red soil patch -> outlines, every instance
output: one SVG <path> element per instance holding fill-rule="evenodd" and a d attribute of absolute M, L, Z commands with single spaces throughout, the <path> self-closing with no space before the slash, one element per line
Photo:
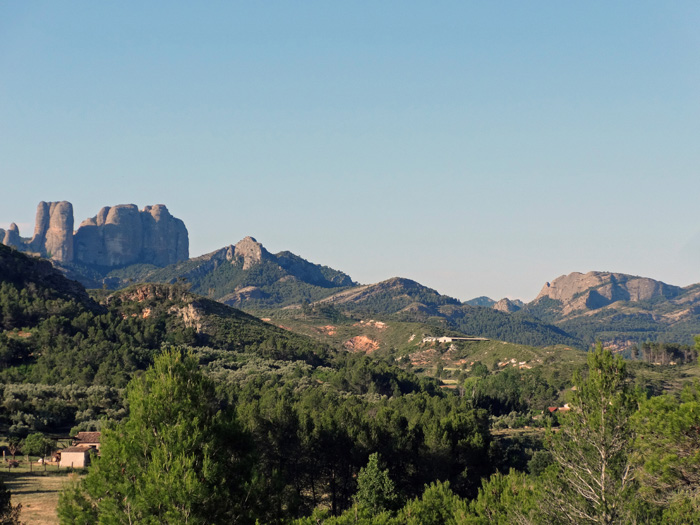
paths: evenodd
<path fill-rule="evenodd" d="M 366 336 L 356 336 L 349 340 L 344 343 L 344 347 L 350 351 L 354 352 L 358 352 L 371 353 L 379 348 L 379 343 L 373 340 Z"/>

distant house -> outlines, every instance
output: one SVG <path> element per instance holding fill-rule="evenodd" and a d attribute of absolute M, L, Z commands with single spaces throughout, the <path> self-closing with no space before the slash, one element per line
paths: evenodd
<path fill-rule="evenodd" d="M 90 459 L 91 451 L 95 451 L 95 447 L 76 446 L 72 446 L 59 451 L 60 455 L 60 467 L 67 468 L 86 468 L 90 463 Z"/>
<path fill-rule="evenodd" d="M 99 451 L 100 446 L 101 432 L 79 432 L 73 439 L 73 447 L 92 447 Z"/>
<path fill-rule="evenodd" d="M 59 451 L 60 459 L 60 467 L 82 468 L 87 467 L 90 463 L 90 455 L 98 452 L 100 447 L 101 432 L 79 432 L 73 439 L 72 446 Z"/>
<path fill-rule="evenodd" d="M 457 341 L 488 341 L 489 339 L 482 337 L 433 337 L 429 336 L 423 338 L 422 342 L 430 342 L 449 343 Z"/>

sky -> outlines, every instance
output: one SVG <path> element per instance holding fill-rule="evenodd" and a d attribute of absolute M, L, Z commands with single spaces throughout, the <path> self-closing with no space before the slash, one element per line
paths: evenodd
<path fill-rule="evenodd" d="M 311 261 L 341 270 L 363 284 L 400 275 L 462 300 L 483 295 L 532 300 L 546 282 L 569 272 L 612 271 L 640 275 L 683 286 L 700 282 L 700 36 L 700 3 L 695 1 L 543 2 L 405 1 L 338 2 L 94 2 L 0 2 L 0 228 L 16 221 L 23 237 L 31 236 L 38 201 L 72 201 L 77 225 L 106 205 L 162 203 L 188 226 L 191 257 L 207 253 L 251 235 L 273 253 L 287 249 Z"/>

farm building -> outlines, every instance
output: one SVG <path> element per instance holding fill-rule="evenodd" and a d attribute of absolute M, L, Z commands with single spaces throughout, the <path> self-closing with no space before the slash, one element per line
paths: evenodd
<path fill-rule="evenodd" d="M 95 451 L 95 447 L 73 446 L 64 449 L 60 451 L 60 467 L 65 468 L 82 468 L 87 467 L 90 463 L 90 459 L 91 451 Z"/>
<path fill-rule="evenodd" d="M 100 446 L 101 432 L 79 432 L 73 439 L 73 446 L 78 447 L 92 447 L 99 450 Z"/>

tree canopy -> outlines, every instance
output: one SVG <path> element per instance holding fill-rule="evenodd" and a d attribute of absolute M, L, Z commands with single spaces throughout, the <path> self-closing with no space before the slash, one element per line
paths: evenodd
<path fill-rule="evenodd" d="M 125 422 L 103 432 L 101 454 L 82 483 L 62 496 L 59 506 L 60 523 L 82 524 L 107 523 L 136 523 L 149 524 L 172 523 L 205 524 L 246 522 L 245 487 L 250 477 L 250 466 L 247 460 L 247 445 L 231 411 L 221 408 L 216 401 L 213 383 L 201 374 L 197 360 L 177 350 L 170 350 L 155 359 L 153 366 L 143 376 L 129 383 L 127 398 L 131 413 Z"/>

